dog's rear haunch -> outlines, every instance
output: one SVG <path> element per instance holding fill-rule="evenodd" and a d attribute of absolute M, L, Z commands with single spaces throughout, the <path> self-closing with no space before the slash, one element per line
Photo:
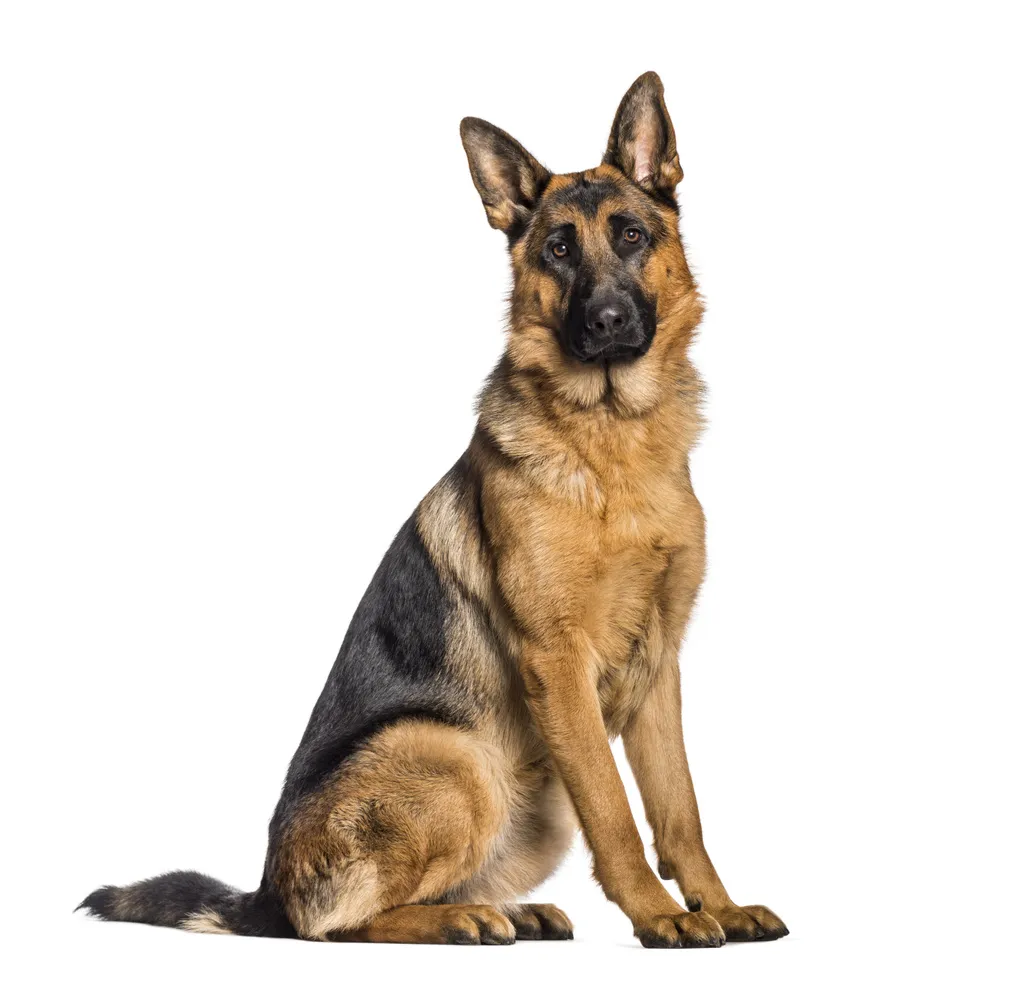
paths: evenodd
<path fill-rule="evenodd" d="M 650 72 L 633 83 L 618 109 L 602 164 L 584 172 L 554 176 L 507 134 L 482 120 L 465 119 L 461 131 L 473 178 L 491 225 L 507 233 L 514 275 L 507 349 L 482 391 L 478 426 L 467 451 L 421 502 L 392 543 L 357 610 L 291 765 L 271 825 L 262 882 L 254 893 L 239 892 L 200 874 L 180 871 L 122 888 L 102 887 L 82 903 L 97 916 L 210 932 L 360 941 L 483 943 L 572 938 L 572 924 L 555 906 L 517 902 L 551 875 L 581 825 L 603 891 L 626 913 L 645 947 L 719 946 L 728 939 L 774 939 L 788 931 L 768 908 L 733 904 L 706 853 L 683 743 L 677 654 L 704 572 L 704 516 L 691 486 L 688 457 L 700 430 L 701 383 L 686 354 L 703 310 L 680 240 L 675 190 L 682 173 L 660 79 Z M 675 901 L 649 867 L 608 743 L 620 733 L 653 829 L 661 876 L 678 882 L 687 908 Z"/>

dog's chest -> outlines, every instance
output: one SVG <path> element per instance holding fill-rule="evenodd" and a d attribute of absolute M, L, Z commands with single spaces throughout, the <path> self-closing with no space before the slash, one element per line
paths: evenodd
<path fill-rule="evenodd" d="M 577 653 L 590 659 L 609 731 L 617 732 L 646 695 L 666 656 L 674 657 L 671 605 L 677 590 L 676 559 L 703 551 L 701 511 L 692 493 L 684 458 L 679 455 L 645 455 L 641 466 L 630 468 L 612 462 L 601 468 L 593 460 L 581 495 L 574 486 L 556 483 L 545 473 L 545 495 L 539 495 L 524 481 L 507 494 L 496 484 L 492 496 L 484 495 L 484 509 L 495 554 L 498 592 L 526 636 L 538 640 L 555 657 L 562 640 L 570 639 Z M 583 472 L 577 467 L 559 473 L 577 476 Z"/>
<path fill-rule="evenodd" d="M 672 555 L 670 550 L 653 548 L 648 545 L 628 547 L 621 544 L 619 550 L 607 560 L 597 577 L 586 607 L 585 629 L 591 642 L 599 695 L 605 720 L 611 733 L 618 733 L 625 721 L 644 698 L 658 670 L 663 654 L 661 606 L 666 577 Z"/>
<path fill-rule="evenodd" d="M 687 498 L 685 489 L 667 483 L 644 502 L 634 497 L 610 498 L 601 525 L 598 550 L 592 558 L 594 573 L 585 603 L 585 630 L 592 643 L 599 696 L 609 733 L 616 734 L 644 699 L 664 659 L 674 657 L 674 646 L 665 611 L 677 586 L 672 570 L 675 557 L 693 548 L 691 523 L 686 520 Z"/>

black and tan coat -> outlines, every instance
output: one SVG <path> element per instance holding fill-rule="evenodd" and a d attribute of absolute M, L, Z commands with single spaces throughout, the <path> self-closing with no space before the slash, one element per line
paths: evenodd
<path fill-rule="evenodd" d="M 581 826 L 605 894 L 627 914 L 644 946 L 718 946 L 728 939 L 778 938 L 787 928 L 768 908 L 733 904 L 706 853 L 683 743 L 677 654 L 704 572 L 704 517 L 691 485 L 688 457 L 699 433 L 701 383 L 686 354 L 703 309 L 679 238 L 675 188 L 682 174 L 660 80 L 651 72 L 636 81 L 621 102 L 602 164 L 585 172 L 553 176 L 506 133 L 478 119 L 464 120 L 461 135 L 490 224 L 508 234 L 514 279 L 507 350 L 482 391 L 478 427 L 465 454 L 425 497 L 395 538 L 359 606 L 291 766 L 271 826 L 263 880 L 255 893 L 241 893 L 202 875 L 180 871 L 123 888 L 103 887 L 83 902 L 96 915 L 204 931 L 362 941 L 505 943 L 520 938 L 570 938 L 571 922 L 555 906 L 518 903 L 552 873 Z M 662 877 L 677 880 L 690 910 L 680 908 L 649 867 L 608 742 L 621 733 L 654 833 Z"/>

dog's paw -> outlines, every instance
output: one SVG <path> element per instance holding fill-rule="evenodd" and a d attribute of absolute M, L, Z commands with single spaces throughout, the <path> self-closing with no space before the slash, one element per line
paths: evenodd
<path fill-rule="evenodd" d="M 789 934 L 788 927 L 769 909 L 760 905 L 740 906 L 731 905 L 723 907 L 703 909 L 716 919 L 723 930 L 728 941 L 769 941 L 781 938 Z"/>
<path fill-rule="evenodd" d="M 568 917 L 556 906 L 548 904 L 522 904 L 509 909 L 506 913 L 515 927 L 517 940 L 573 940 L 573 926 Z"/>
<path fill-rule="evenodd" d="M 706 912 L 700 911 L 653 917 L 642 923 L 634 923 L 634 934 L 645 948 L 682 948 L 719 947 L 725 943 L 726 935 L 716 919 Z"/>

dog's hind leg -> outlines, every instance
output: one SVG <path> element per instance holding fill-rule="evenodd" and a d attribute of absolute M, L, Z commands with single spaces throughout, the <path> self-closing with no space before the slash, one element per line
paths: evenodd
<path fill-rule="evenodd" d="M 435 722 L 409 719 L 387 726 L 339 768 L 338 772 L 296 810 L 281 831 L 267 867 L 274 890 L 300 936 L 315 939 L 426 942 L 515 941 L 513 924 L 490 905 L 429 905 L 450 895 L 481 868 L 506 818 L 508 795 L 500 754 L 469 732 Z"/>

